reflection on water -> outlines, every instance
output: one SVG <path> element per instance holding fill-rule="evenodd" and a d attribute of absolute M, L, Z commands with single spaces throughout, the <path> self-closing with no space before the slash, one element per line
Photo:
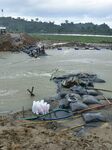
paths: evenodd
<path fill-rule="evenodd" d="M 73 49 L 66 49 L 61 51 L 53 50 L 47 50 L 48 56 L 37 58 L 39 59 L 32 58 L 27 55 L 23 53 L 10 53 L 8 52 L 4 53 L 0 53 L 0 111 L 21 110 L 23 105 L 26 109 L 31 108 L 33 99 L 34 100 L 41 99 L 55 94 L 56 88 L 55 84 L 51 81 L 49 80 L 52 73 L 57 67 L 59 70 L 58 74 L 73 73 L 82 72 L 97 73 L 99 76 L 107 81 L 106 84 L 98 84 L 95 86 L 102 88 L 112 89 L 112 75 L 111 77 L 112 71 L 112 51 L 107 50 L 97 51 L 88 51 L 90 50 L 82 51 L 83 50 L 76 51 Z M 33 85 L 35 88 L 34 92 L 37 96 L 35 98 L 31 98 L 27 92 L 26 88 L 31 88 Z"/>

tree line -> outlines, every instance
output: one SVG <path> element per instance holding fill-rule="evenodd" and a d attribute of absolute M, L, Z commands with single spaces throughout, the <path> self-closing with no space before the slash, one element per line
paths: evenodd
<path fill-rule="evenodd" d="M 50 22 L 43 22 L 38 20 L 40 19 L 36 18 L 35 20 L 31 19 L 31 21 L 29 21 L 23 18 L 17 17 L 19 18 L 5 17 L 0 17 L 0 26 L 5 26 L 9 32 L 18 32 L 35 33 L 50 33 L 71 34 L 95 34 L 108 35 L 112 35 L 112 30 L 108 25 L 104 23 L 105 24 L 98 25 L 91 23 L 79 23 L 75 24 L 74 22 L 70 22 L 67 20 L 64 21 L 66 22 L 59 24 L 61 25 L 57 25 L 53 22 L 49 21 Z"/>

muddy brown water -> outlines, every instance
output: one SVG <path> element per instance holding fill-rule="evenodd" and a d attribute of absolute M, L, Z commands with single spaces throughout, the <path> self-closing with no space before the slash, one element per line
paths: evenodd
<path fill-rule="evenodd" d="M 39 100 L 45 98 L 43 97 L 47 97 L 55 95 L 56 91 L 56 86 L 53 82 L 49 80 L 51 75 L 53 71 L 57 68 L 60 70 L 56 74 L 56 75 L 60 75 L 70 73 L 85 72 L 94 73 L 98 74 L 99 77 L 107 81 L 106 82 L 105 84 L 96 84 L 96 87 L 101 88 L 108 89 L 112 90 L 112 51 L 110 50 L 103 50 L 99 51 L 95 50 L 88 50 L 84 51 L 84 50 L 75 51 L 74 49 L 70 48 L 63 48 L 63 50 L 61 51 L 55 49 L 53 50 L 47 50 L 47 52 L 48 56 L 37 58 L 32 58 L 28 56 L 29 55 L 23 53 L 19 53 L 1 52 L 0 55 L 0 112 L 16 111 L 21 110 L 24 105 L 24 109 L 28 109 L 32 107 L 32 101 L 35 100 Z M 28 93 L 27 94 L 27 89 L 32 87 L 33 86 L 35 87 L 34 92 L 36 96 L 32 99 Z M 111 97 L 112 93 L 105 93 Z"/>

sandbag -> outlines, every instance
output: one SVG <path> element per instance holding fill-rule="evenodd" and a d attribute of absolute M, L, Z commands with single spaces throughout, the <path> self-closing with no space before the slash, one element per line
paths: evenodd
<path fill-rule="evenodd" d="M 67 99 L 63 98 L 65 99 L 61 99 L 59 102 L 59 108 L 65 109 L 69 107 L 69 103 Z"/>
<path fill-rule="evenodd" d="M 78 101 L 74 103 L 70 103 L 70 108 L 73 112 L 75 111 L 84 110 L 82 109 L 87 109 L 89 107 L 87 105 L 81 102 Z"/>
<path fill-rule="evenodd" d="M 67 93 L 65 92 L 60 92 L 59 94 L 60 98 L 65 98 L 65 97 Z"/>
<path fill-rule="evenodd" d="M 106 81 L 102 79 L 96 77 L 93 81 L 97 83 L 105 83 Z"/>
<path fill-rule="evenodd" d="M 71 92 L 72 91 L 77 94 L 82 95 L 86 95 L 87 94 L 87 90 L 84 88 L 80 86 L 75 86 L 71 88 Z"/>
<path fill-rule="evenodd" d="M 100 104 L 100 103 L 94 96 L 88 95 L 84 95 L 83 98 L 83 103 L 88 104 Z"/>
<path fill-rule="evenodd" d="M 93 82 L 88 81 L 84 81 L 80 79 L 77 81 L 79 81 L 78 84 L 83 87 L 89 87 L 87 86 L 91 87 L 94 87 Z"/>
<path fill-rule="evenodd" d="M 89 113 L 85 113 L 83 114 L 83 118 L 86 123 L 95 122 L 102 122 L 106 121 L 106 119 L 101 113 L 91 112 Z"/>
<path fill-rule="evenodd" d="M 70 102 L 75 102 L 79 100 L 81 100 L 81 98 L 79 94 L 71 93 L 66 95 L 66 99 Z"/>
<path fill-rule="evenodd" d="M 88 95 L 97 96 L 98 95 L 102 95 L 102 93 L 98 91 L 94 90 L 87 90 Z"/>

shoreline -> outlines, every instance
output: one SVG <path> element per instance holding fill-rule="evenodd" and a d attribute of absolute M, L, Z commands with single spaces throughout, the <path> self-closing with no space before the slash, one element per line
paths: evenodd
<path fill-rule="evenodd" d="M 79 48 L 75 50 L 81 49 L 84 50 L 94 50 L 103 49 L 112 50 L 112 44 L 104 43 L 87 43 L 73 42 L 59 42 L 55 41 L 57 42 L 49 41 L 45 40 L 47 41 L 41 41 L 39 42 L 45 46 L 45 49 L 52 49 L 64 47 L 71 48 L 75 48 L 73 49 L 77 48 Z"/>
<path fill-rule="evenodd" d="M 111 135 L 112 129 L 112 124 L 110 123 L 104 123 L 100 126 L 96 128 L 90 128 L 88 133 L 87 131 L 84 136 L 76 136 L 78 130 L 79 131 L 83 132 L 83 127 L 81 128 L 79 127 L 75 129 L 70 130 L 66 130 L 66 125 L 63 124 L 63 120 L 62 122 L 58 121 L 46 122 L 39 122 L 16 120 L 15 118 L 20 115 L 19 113 L 17 116 L 13 115 L 0 117 L 0 148 L 3 149 L 20 150 L 26 150 L 26 149 L 30 150 L 35 149 L 42 150 L 40 149 L 47 150 L 45 149 L 54 150 L 64 150 L 62 149 L 68 150 L 72 150 L 76 149 L 76 150 L 80 149 L 81 150 L 85 149 L 89 150 L 90 149 L 97 150 L 101 149 L 102 150 L 106 150 L 104 149 L 110 150 L 112 147 L 112 133 Z"/>
<path fill-rule="evenodd" d="M 37 33 L 37 35 L 30 35 L 22 33 L 6 33 L 8 34 L 4 35 L 1 36 L 0 49 L 1 52 L 9 51 L 14 52 L 19 52 L 24 51 L 27 53 L 32 50 L 41 47 L 45 46 L 45 49 L 53 49 L 63 47 L 73 48 L 77 50 L 80 49 L 87 50 L 87 49 L 91 50 L 108 49 L 112 50 L 112 42 L 111 40 L 109 41 L 108 37 L 106 37 L 103 39 L 102 39 L 103 37 L 91 37 L 89 38 L 94 38 L 90 40 L 88 37 L 84 36 L 79 36 L 78 38 L 80 39 L 77 39 L 77 36 L 75 40 L 73 36 L 61 35 L 63 36 L 55 35 L 40 35 L 40 37 Z M 98 38 L 98 40 L 96 39 Z"/>

